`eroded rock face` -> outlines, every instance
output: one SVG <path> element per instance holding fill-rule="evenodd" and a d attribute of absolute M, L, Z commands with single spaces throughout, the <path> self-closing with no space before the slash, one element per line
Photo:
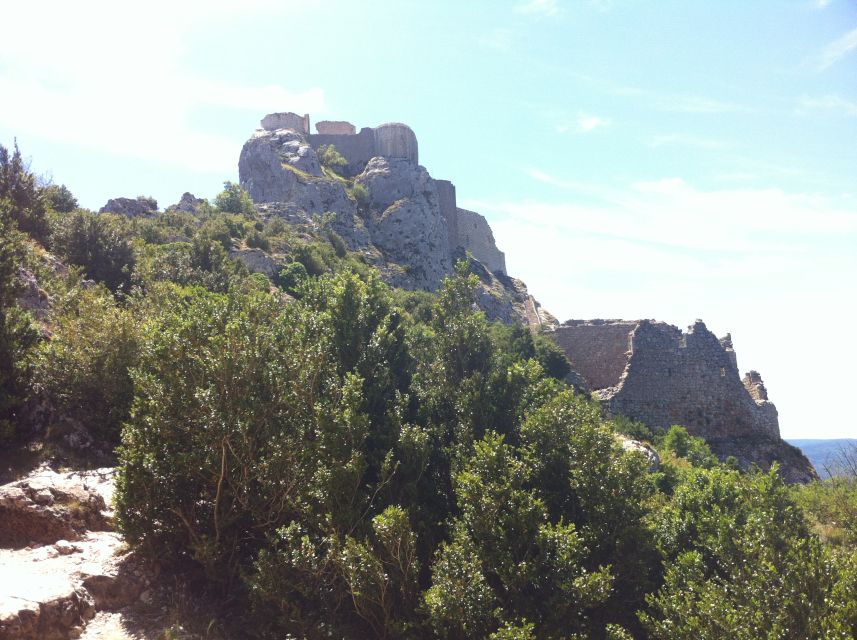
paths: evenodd
<path fill-rule="evenodd" d="M 239 160 L 239 178 L 242 186 L 247 190 L 254 202 L 288 202 L 300 195 L 301 190 L 295 191 L 302 175 L 294 171 L 289 171 L 290 167 L 308 176 L 321 177 L 322 171 L 315 151 L 300 134 L 290 130 L 279 129 L 274 131 L 259 131 L 243 146 Z"/>
<path fill-rule="evenodd" d="M 498 250 L 487 222 L 477 213 L 457 209 L 454 184 L 434 179 L 418 163 L 418 146 L 415 134 L 407 125 L 391 123 L 359 130 L 343 121 L 317 123 L 318 135 L 304 134 L 305 118 L 290 113 L 269 115 L 243 148 L 239 161 L 240 180 L 264 218 L 277 217 L 297 226 L 309 238 L 322 236 L 330 229 L 340 235 L 350 250 L 358 252 L 367 263 L 378 269 L 386 283 L 403 288 L 437 290 L 445 276 L 451 275 L 455 256 L 472 255 L 474 269 L 487 271 L 478 293 L 478 303 L 490 318 L 512 323 L 517 321 L 536 327 L 555 320 L 537 306 L 522 282 L 506 277 L 503 253 Z M 332 143 L 349 162 L 344 174 L 348 179 L 329 178 L 319 169 L 315 148 Z M 358 203 L 349 183 L 352 176 L 355 184 L 366 188 L 369 198 Z M 263 270 L 262 257 L 249 254 L 234 256 L 257 265 L 250 270 Z M 465 219 L 464 236 L 459 237 L 459 218 Z"/>
<path fill-rule="evenodd" d="M 230 256 L 242 262 L 251 273 L 262 273 L 270 278 L 276 275 L 282 269 L 283 265 L 261 249 L 257 248 L 250 248 L 248 249 L 234 249 L 230 251 Z"/>
<path fill-rule="evenodd" d="M 152 215 L 157 213 L 158 209 L 157 201 L 154 198 L 141 196 L 136 198 L 128 198 L 122 197 L 111 199 L 99 210 L 99 213 L 114 213 L 132 217 L 143 215 Z"/>
<path fill-rule="evenodd" d="M 95 474 L 89 477 L 76 474 L 58 474 L 47 467 L 43 467 L 21 480 L 0 487 L 0 548 L 21 548 L 33 543 L 48 544 L 61 539 L 74 540 L 87 530 L 104 530 L 109 527 L 105 515 L 107 507 L 104 497 L 94 488 L 101 482 Z"/>
<path fill-rule="evenodd" d="M 445 218 L 441 212 L 437 191 L 434 182 L 425 169 L 408 161 L 376 157 L 371 160 L 364 171 L 355 181 L 368 189 L 372 209 L 382 212 L 370 227 L 371 240 L 392 261 L 403 266 L 405 271 L 398 286 L 436 290 L 445 276 L 452 272 L 452 263 Z"/>
<path fill-rule="evenodd" d="M 178 211 L 192 213 L 196 212 L 205 202 L 205 199 L 196 197 L 192 194 L 186 191 L 181 197 L 179 202 L 167 208 L 166 211 Z"/>

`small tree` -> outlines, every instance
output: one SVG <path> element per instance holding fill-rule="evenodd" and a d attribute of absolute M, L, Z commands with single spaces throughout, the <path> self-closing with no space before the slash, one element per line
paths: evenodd
<path fill-rule="evenodd" d="M 238 184 L 229 181 L 225 181 L 223 191 L 218 194 L 215 199 L 215 206 L 222 211 L 251 216 L 255 215 L 255 208 L 252 200 L 246 190 Z"/>
<path fill-rule="evenodd" d="M 317 153 L 320 162 L 324 167 L 337 172 L 341 172 L 344 168 L 348 166 L 348 161 L 332 144 L 319 146 Z"/>

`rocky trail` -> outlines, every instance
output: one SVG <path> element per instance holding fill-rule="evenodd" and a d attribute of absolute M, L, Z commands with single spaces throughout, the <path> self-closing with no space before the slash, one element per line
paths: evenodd
<path fill-rule="evenodd" d="M 120 534 L 113 530 L 112 498 L 115 472 L 108 468 L 79 472 L 58 473 L 47 466 L 40 466 L 19 480 L 0 486 L 0 640 L 64 640 L 68 638 L 84 638 L 90 640 L 136 640 L 181 636 L 165 635 L 164 612 L 154 594 L 154 574 L 128 550 Z"/>

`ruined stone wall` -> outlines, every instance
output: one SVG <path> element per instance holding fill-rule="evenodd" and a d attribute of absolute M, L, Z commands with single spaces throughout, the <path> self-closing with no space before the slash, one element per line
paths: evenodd
<path fill-rule="evenodd" d="M 291 112 L 283 112 L 279 113 L 274 113 L 266 115 L 261 121 L 262 128 L 268 131 L 274 131 L 278 129 L 290 129 L 303 134 L 308 134 L 310 129 L 310 122 L 308 113 L 302 116 Z"/>
<path fill-rule="evenodd" d="M 627 364 L 630 350 L 630 335 L 637 325 L 635 321 L 601 320 L 585 321 L 571 320 L 556 329 L 551 335 L 555 342 L 564 350 L 574 369 L 586 379 L 592 389 L 602 389 L 618 385 Z"/>
<path fill-rule="evenodd" d="M 452 182 L 445 180 L 435 180 L 441 212 L 446 221 L 448 236 L 448 242 L 450 251 L 454 251 L 458 245 L 458 223 L 456 193 L 455 187 Z"/>
<path fill-rule="evenodd" d="M 374 130 L 363 127 L 358 134 L 345 134 L 323 133 L 308 135 L 308 141 L 313 148 L 317 150 L 320 146 L 332 144 L 349 162 L 346 172 L 347 176 L 353 176 L 358 174 L 363 170 L 370 159 L 378 155 L 375 144 Z"/>
<path fill-rule="evenodd" d="M 386 123 L 374 128 L 375 144 L 377 155 L 389 158 L 405 159 L 418 165 L 418 146 L 415 134 L 407 125 L 399 123 Z"/>
<path fill-rule="evenodd" d="M 315 126 L 316 130 L 320 134 L 356 135 L 356 127 L 352 124 L 346 121 L 318 121 Z"/>
<path fill-rule="evenodd" d="M 631 355 L 617 391 L 604 399 L 611 413 L 625 415 L 653 427 L 665 429 L 674 424 L 685 425 L 691 433 L 712 441 L 748 437 L 766 437 L 780 439 L 775 407 L 769 402 L 757 403 L 750 395 L 741 380 L 733 357 L 701 321 L 697 321 L 685 334 L 669 324 L 641 321 L 631 334 Z"/>
<path fill-rule="evenodd" d="M 457 208 L 457 239 L 456 246 L 460 246 L 469 251 L 475 258 L 481 262 L 492 272 L 499 272 L 506 275 L 505 254 L 497 248 L 490 226 L 483 216 L 473 211 Z"/>

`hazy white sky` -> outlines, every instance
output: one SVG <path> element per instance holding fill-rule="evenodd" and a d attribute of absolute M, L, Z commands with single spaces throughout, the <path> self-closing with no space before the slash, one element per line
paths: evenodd
<path fill-rule="evenodd" d="M 461 203 L 487 216 L 512 274 L 525 280 L 536 297 L 559 318 L 657 318 L 684 327 L 701 317 L 718 336 L 731 331 L 742 371 L 753 367 L 763 374 L 786 437 L 857 437 L 857 424 L 845 405 L 855 384 L 855 277 L 857 273 L 857 5 L 851 0 L 806 0 L 645 3 L 637 0 L 416 1 L 153 1 L 143 3 L 47 1 L 4 3 L 0 59 L 0 143 L 17 141 L 36 169 L 69 186 L 85 207 L 98 208 L 111 196 L 153 195 L 166 207 L 187 190 L 211 198 L 225 179 L 236 180 L 239 148 L 266 112 L 288 110 L 370 126 L 389 120 L 408 122 L 419 137 L 421 161 L 435 177 L 453 180 Z"/>

